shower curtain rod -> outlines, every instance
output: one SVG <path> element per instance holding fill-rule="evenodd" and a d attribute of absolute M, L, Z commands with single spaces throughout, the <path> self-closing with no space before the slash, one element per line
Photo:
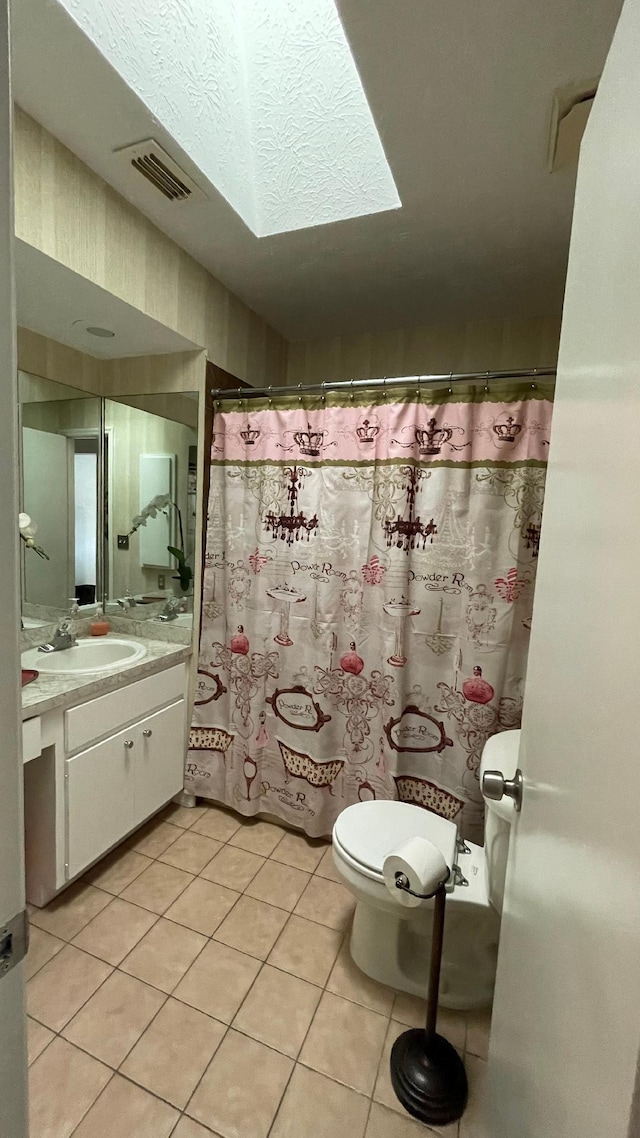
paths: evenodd
<path fill-rule="evenodd" d="M 535 369 L 504 371 L 489 371 L 477 373 L 450 373 L 402 377 L 343 380 L 304 385 L 300 384 L 296 385 L 271 386 L 258 388 L 252 387 L 229 389 L 212 389 L 210 393 L 213 399 L 217 401 L 232 399 L 242 400 L 260 397 L 269 399 L 273 396 L 319 392 L 323 394 L 330 391 L 349 391 L 371 388 L 384 388 L 417 384 L 449 384 L 461 382 L 492 382 L 497 380 L 532 379 L 556 375 L 556 368 L 533 368 Z"/>

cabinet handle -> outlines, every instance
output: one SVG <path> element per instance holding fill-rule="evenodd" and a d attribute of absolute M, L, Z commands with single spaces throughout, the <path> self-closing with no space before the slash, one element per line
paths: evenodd
<path fill-rule="evenodd" d="M 150 729 L 144 729 L 143 732 L 143 737 L 148 738 L 152 736 L 152 730 Z"/>
<path fill-rule="evenodd" d="M 134 741 L 129 739 L 128 739 L 124 741 L 124 747 L 127 749 L 131 749 L 134 745 Z"/>

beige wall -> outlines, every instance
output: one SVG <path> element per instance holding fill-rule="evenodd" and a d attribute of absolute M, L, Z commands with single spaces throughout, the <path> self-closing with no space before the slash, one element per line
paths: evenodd
<path fill-rule="evenodd" d="M 131 393 L 136 395 L 186 391 L 204 392 L 206 366 L 206 352 L 192 352 L 145 356 L 108 360 L 99 360 L 24 328 L 18 328 L 18 365 L 21 371 L 95 394 L 113 396 Z"/>
<path fill-rule="evenodd" d="M 173 454 L 177 456 L 177 503 L 181 511 L 186 541 L 187 527 L 187 484 L 189 447 L 197 444 L 197 434 L 194 429 L 136 408 L 108 400 L 105 407 L 105 426 L 110 435 L 112 449 L 110 458 L 112 495 L 110 507 L 110 542 L 112 574 L 108 595 L 113 599 L 124 596 L 127 588 L 134 594 L 158 591 L 158 573 L 165 575 L 166 588 L 173 588 L 172 570 L 143 567 L 139 561 L 139 538 L 135 534 L 130 537 L 129 551 L 117 550 L 117 534 L 129 533 L 132 520 L 146 503 L 141 503 L 139 496 L 139 459 L 141 454 Z M 177 586 L 175 595 L 181 595 Z"/>
<path fill-rule="evenodd" d="M 14 148 L 16 236 L 202 347 L 214 363 L 255 384 L 283 382 L 286 371 L 287 341 L 77 158 L 32 118 L 16 107 Z"/>
<path fill-rule="evenodd" d="M 556 366 L 560 329 L 560 318 L 540 317 L 526 320 L 508 320 L 417 326 L 389 332 L 370 333 L 294 343 L 289 346 L 287 382 L 291 384 L 378 377 L 435 373 L 519 369 L 534 367 Z"/>
<path fill-rule="evenodd" d="M 96 394 L 102 394 L 104 362 L 19 326 L 17 333 L 18 368 L 23 372 L 28 373 L 33 377 L 40 377 Z"/>

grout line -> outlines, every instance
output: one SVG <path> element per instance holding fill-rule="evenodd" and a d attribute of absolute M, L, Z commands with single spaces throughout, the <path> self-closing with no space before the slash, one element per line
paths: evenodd
<path fill-rule="evenodd" d="M 241 891 L 233 889 L 234 892 L 238 893 L 238 897 L 229 911 L 218 924 L 212 933 L 208 935 L 200 933 L 199 930 L 190 930 L 188 926 L 182 925 L 178 922 L 166 916 L 168 910 L 183 894 L 197 878 L 206 881 L 210 880 L 206 878 L 201 878 L 201 874 L 222 851 L 227 845 L 232 849 L 242 850 L 242 846 L 230 846 L 230 840 L 239 831 L 237 830 L 225 841 L 221 842 L 219 838 L 211 839 L 220 842 L 220 843 L 220 847 L 199 873 L 194 874 L 189 871 L 182 871 L 189 873 L 190 880 L 162 914 L 155 913 L 151 910 L 146 909 L 144 905 L 140 905 L 138 902 L 130 901 L 126 898 L 122 897 L 122 893 L 131 884 L 141 876 L 150 866 L 146 866 L 129 882 L 123 888 L 118 894 L 109 894 L 109 904 L 118 897 L 136 906 L 145 912 L 151 912 L 156 919 L 152 925 L 126 954 L 118 965 L 113 965 L 99 957 L 95 957 L 95 954 L 90 951 L 73 944 L 73 940 L 64 940 L 64 938 L 56 938 L 63 941 L 63 945 L 68 944 L 78 949 L 78 951 L 83 951 L 104 963 L 111 969 L 105 979 L 86 1001 L 78 1008 L 64 1025 L 60 1031 L 53 1033 L 53 1038 L 61 1038 L 69 1045 L 75 1047 L 86 1054 L 95 1061 L 101 1062 L 105 1066 L 113 1073 L 106 1085 L 94 1101 L 89 1107 L 87 1111 L 75 1128 L 73 1134 L 77 1132 L 78 1128 L 83 1120 L 110 1084 L 113 1078 L 116 1073 L 134 1085 L 140 1088 L 160 1101 L 167 1104 L 173 1109 L 178 1111 L 178 1117 L 172 1131 L 173 1134 L 183 1117 L 192 1118 L 187 1113 L 188 1107 L 210 1067 L 225 1039 L 229 1031 L 232 1030 L 248 1039 L 268 1047 L 275 1052 L 282 1055 L 292 1061 L 292 1066 L 291 1073 L 281 1095 L 271 1124 L 269 1128 L 270 1135 L 286 1094 L 292 1077 L 297 1065 L 299 1065 L 315 1072 L 315 1069 L 309 1067 L 299 1061 L 298 1057 L 301 1053 L 316 1017 L 317 1010 L 325 992 L 329 991 L 328 985 L 349 933 L 349 928 L 337 929 L 320 921 L 316 921 L 312 918 L 306 917 L 302 917 L 294 911 L 299 902 L 305 894 L 311 883 L 312 878 L 316 877 L 320 880 L 328 881 L 334 883 L 331 878 L 325 877 L 320 873 L 318 873 L 318 869 L 326 851 L 324 851 L 315 869 L 311 870 L 307 870 L 295 865 L 289 866 L 287 862 L 281 862 L 274 858 L 273 856 L 284 837 L 290 832 L 295 833 L 298 831 L 291 831 L 283 828 L 284 832 L 276 845 L 268 855 L 260 854 L 255 854 L 255 851 L 248 850 L 243 852 L 253 853 L 257 856 L 263 858 L 262 864 L 256 870 L 250 879 Z M 251 985 L 237 1009 L 235 1013 L 231 1024 L 225 1024 L 215 1016 L 205 1011 L 201 1008 L 194 1009 L 205 1015 L 209 1018 L 222 1025 L 225 1029 L 224 1033 L 216 1049 L 209 1062 L 202 1073 L 191 1094 L 185 1107 L 181 1109 L 177 1107 L 146 1087 L 142 1083 L 138 1083 L 133 1079 L 123 1073 L 121 1068 L 137 1044 L 151 1026 L 162 1009 L 170 998 L 176 999 L 181 1003 L 185 1003 L 173 995 L 173 994 L 185 976 L 196 962 L 209 943 L 213 942 L 220 944 L 224 943 L 215 940 L 215 934 L 233 910 L 242 896 L 250 896 L 246 891 L 252 883 L 257 875 L 264 866 L 268 860 L 277 865 L 283 865 L 298 871 L 308 874 L 308 880 L 293 910 L 281 909 L 280 906 L 274 905 L 270 902 L 262 901 L 258 898 L 249 898 L 258 901 L 262 904 L 271 905 L 271 907 L 287 914 L 287 919 L 282 929 L 270 949 L 266 959 L 261 959 L 234 947 L 232 951 L 237 951 L 252 960 L 257 960 L 259 963 L 258 971 Z M 163 1001 L 152 1019 L 121 1060 L 118 1067 L 114 1068 L 103 1060 L 99 1060 L 96 1056 L 92 1054 L 70 1040 L 66 1040 L 62 1033 L 79 1013 L 107 981 L 113 975 L 115 971 L 130 978 L 137 979 L 163 996 Z M 296 979 L 301 979 L 304 983 L 308 983 L 314 988 L 319 989 L 321 994 L 317 1005 L 304 1036 L 297 1053 L 296 1059 L 290 1055 L 286 1055 L 277 1048 L 265 1043 L 261 1040 L 257 1040 L 247 1032 L 233 1026 L 233 1022 L 239 1013 L 245 1002 L 248 998 L 264 968 L 267 964 L 284 975 L 288 975 Z M 147 980 L 143 981 L 136 977 L 131 977 L 131 974 L 124 971 L 121 966 L 144 938 L 157 924 L 162 919 L 166 920 L 177 927 L 186 929 L 189 931 L 195 931 L 206 938 L 201 948 L 188 967 L 169 993 L 161 989 L 156 988 L 155 984 L 150 984 Z M 286 929 L 289 922 L 294 915 L 300 920 L 306 921 L 310 924 L 314 924 L 321 928 L 327 928 L 333 932 L 342 933 L 341 939 L 337 952 L 327 976 L 323 984 L 318 984 L 317 982 L 308 980 L 303 977 L 296 977 L 295 973 L 288 972 L 284 969 L 275 964 L 270 963 L 269 958 L 278 941 Z M 389 1026 L 392 1021 L 392 1014 L 395 1003 L 395 998 L 391 1005 L 389 1013 L 383 1013 L 377 1012 L 374 1014 L 383 1015 L 387 1022 L 387 1026 L 383 1043 L 381 1056 L 377 1066 L 371 1094 L 367 1095 L 360 1091 L 356 1091 L 354 1087 L 346 1087 L 348 1089 L 364 1098 L 369 1100 L 369 1112 L 366 1125 L 368 1125 L 368 1120 L 372 1107 L 374 1090 L 380 1070 Z M 199 819 L 206 815 L 199 814 L 194 820 L 190 827 L 175 827 L 178 832 L 176 837 L 167 848 L 168 849 L 178 840 L 181 834 L 192 832 L 191 828 Z M 151 863 L 159 861 L 163 866 L 171 864 L 161 860 L 165 850 L 159 854 L 151 858 L 149 854 L 141 854 L 148 859 Z M 368 1008 L 365 1004 L 361 1004 L 356 1000 L 351 999 L 347 996 L 340 997 L 357 1007 L 363 1007 L 365 1010 L 372 1011 L 375 1009 Z M 74 933 L 74 938 L 80 934 L 95 917 L 91 917 L 82 928 L 78 930 Z M 325 1075 L 324 1076 L 334 1082 L 338 1085 L 347 1086 L 347 1084 L 342 1084 L 339 1079 L 335 1079 L 331 1076 Z M 168 819 L 158 818 L 158 822 L 164 822 L 167 824 L 172 824 Z M 52 1039 L 43 1050 L 42 1055 L 54 1040 Z M 107 894 L 109 891 L 100 889 L 100 886 L 92 886 Z M 47 961 L 33 976 L 37 975 L 41 970 L 41 968 L 46 966 Z M 240 822 L 238 830 L 247 819 L 243 817 L 243 822 Z M 330 849 L 330 843 L 326 843 L 327 849 Z M 221 887 L 231 889 L 230 885 Z M 198 836 L 211 837 L 211 835 L 200 835 Z M 81 879 L 85 884 L 92 884 Z M 186 1007 L 192 1007 L 192 1005 L 185 1004 Z M 42 1024 L 43 1028 L 48 1026 L 46 1024 Z M 220 884 L 215 882 L 211 882 L 211 884 Z M 182 867 L 170 867 L 179 869 Z M 321 1071 L 315 1073 L 323 1074 Z M 48 1028 L 51 1032 L 54 1029 Z M 33 1015 L 32 1019 L 37 1019 Z M 103 908 L 107 909 L 108 905 Z M 198 830 L 193 832 L 198 833 Z M 55 956 L 50 959 L 55 959 Z"/>

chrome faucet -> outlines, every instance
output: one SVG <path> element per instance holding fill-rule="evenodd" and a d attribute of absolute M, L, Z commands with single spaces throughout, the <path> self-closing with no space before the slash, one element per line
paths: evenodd
<path fill-rule="evenodd" d="M 132 595 L 128 589 L 127 590 L 124 597 L 117 599 L 117 603 L 124 612 L 130 611 L 137 605 L 136 598 Z"/>
<path fill-rule="evenodd" d="M 167 598 L 164 608 L 157 618 L 159 621 L 168 622 L 177 619 L 183 602 L 174 596 L 172 596 Z"/>
<path fill-rule="evenodd" d="M 77 614 L 78 610 L 78 605 L 75 598 L 71 598 L 72 604 L 69 616 L 66 616 L 61 619 L 50 642 L 39 646 L 38 651 L 44 653 L 49 653 L 66 650 L 76 645 L 77 641 L 71 630 L 71 618 Z"/>

